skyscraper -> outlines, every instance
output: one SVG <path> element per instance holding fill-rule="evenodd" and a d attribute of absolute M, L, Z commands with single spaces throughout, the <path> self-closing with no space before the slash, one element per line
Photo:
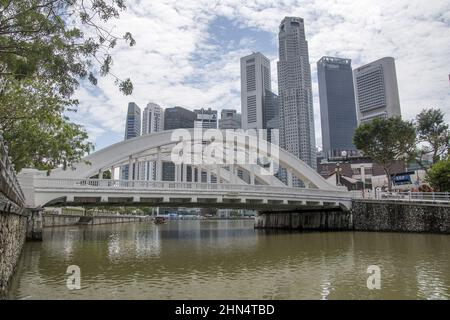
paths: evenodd
<path fill-rule="evenodd" d="M 241 58 L 241 64 L 240 68 L 241 72 L 241 96 L 242 118 L 242 129 L 264 129 L 264 104 L 266 93 L 266 91 L 271 92 L 271 83 L 270 60 L 262 54 L 258 52 Z"/>
<path fill-rule="evenodd" d="M 304 19 L 297 17 L 285 17 L 280 25 L 279 32 L 279 51 L 278 74 L 278 81 L 280 112 L 280 139 L 281 147 L 304 161 L 315 170 L 317 166 L 314 124 L 313 101 L 311 79 L 311 71 L 309 61 L 308 44 L 305 38 Z"/>
<path fill-rule="evenodd" d="M 130 102 L 128 105 L 125 133 L 125 140 L 131 139 L 137 137 L 141 135 L 141 110 L 136 103 Z M 133 178 L 137 179 L 137 175 L 138 169 L 133 165 L 131 172 L 129 169 L 129 165 L 125 165 L 121 167 L 121 179 L 126 180 Z M 131 177 L 129 176 L 131 173 Z"/>
<path fill-rule="evenodd" d="M 126 140 L 140 136 L 141 132 L 141 110 L 137 105 L 136 103 L 132 102 L 131 101 L 128 105 L 125 133 L 125 140 Z"/>
<path fill-rule="evenodd" d="M 233 109 L 223 109 L 221 112 L 221 118 L 219 121 L 219 129 L 224 129 L 222 130 L 229 129 L 240 129 L 241 127 L 241 114 L 237 113 L 237 111 Z"/>
<path fill-rule="evenodd" d="M 143 113 L 142 130 L 143 135 L 162 131 L 164 126 L 164 110 L 158 105 L 154 103 L 148 103 Z M 143 179 L 148 181 L 152 181 L 156 180 L 156 162 L 146 161 L 142 163 L 140 170 L 140 175 Z"/>
<path fill-rule="evenodd" d="M 353 81 L 353 73 L 350 59 L 344 59 L 332 57 L 323 57 L 317 62 L 320 102 L 322 137 L 322 144 L 324 153 L 328 156 L 340 156 L 342 151 L 351 151 L 355 150 L 352 141 L 357 124 L 354 88 Z"/>
<path fill-rule="evenodd" d="M 173 130 L 181 128 L 194 128 L 194 122 L 196 118 L 196 114 L 194 112 L 178 106 L 171 108 L 166 108 L 164 112 L 164 130 Z"/>
<path fill-rule="evenodd" d="M 386 57 L 373 62 L 358 68 L 354 70 L 354 77 L 358 120 L 358 124 L 364 123 L 378 117 L 387 118 L 397 116 L 401 116 L 400 103 L 394 57 Z"/>
<path fill-rule="evenodd" d="M 195 129 L 196 128 L 211 129 L 217 129 L 217 110 L 213 110 L 210 108 L 206 109 L 204 108 L 200 108 L 202 109 L 194 110 L 196 117 L 194 124 Z"/>
<path fill-rule="evenodd" d="M 267 130 L 267 140 L 273 143 L 279 144 L 278 140 L 272 140 L 273 134 L 272 129 L 278 130 L 280 127 L 280 122 L 279 111 L 280 113 L 279 104 L 279 96 L 270 91 L 266 90 L 264 105 L 263 116 L 263 128 Z"/>
<path fill-rule="evenodd" d="M 194 128 L 194 123 L 196 119 L 196 113 L 190 110 L 178 106 L 170 108 L 166 108 L 164 112 L 164 130 L 174 130 L 184 128 Z M 162 179 L 164 181 L 174 181 L 175 177 L 175 168 L 174 163 L 170 162 L 163 162 Z M 190 176 L 190 172 L 188 172 L 189 178 Z"/>
<path fill-rule="evenodd" d="M 150 133 L 162 131 L 164 127 L 164 110 L 159 105 L 152 103 L 148 103 L 146 108 L 145 108 L 143 113 L 142 130 L 142 134 L 150 134 Z"/>

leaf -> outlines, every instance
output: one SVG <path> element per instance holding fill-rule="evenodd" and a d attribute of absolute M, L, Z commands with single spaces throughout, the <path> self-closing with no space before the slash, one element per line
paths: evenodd
<path fill-rule="evenodd" d="M 123 94 L 127 95 L 131 95 L 133 91 L 133 85 L 130 79 L 129 78 L 124 81 L 120 82 L 119 87 Z"/>
<path fill-rule="evenodd" d="M 131 33 L 130 32 L 126 32 L 123 38 L 124 38 L 125 41 L 129 42 L 130 47 L 134 46 L 136 43 L 136 42 Z"/>

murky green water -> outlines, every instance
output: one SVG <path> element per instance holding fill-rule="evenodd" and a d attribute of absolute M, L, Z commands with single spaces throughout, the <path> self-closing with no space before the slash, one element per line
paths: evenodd
<path fill-rule="evenodd" d="M 155 225 L 151 223 L 74 227 L 65 227 L 45 229 L 43 243 L 26 243 L 18 271 L 9 294 L 12 299 L 290 299 L 450 299 L 450 235 L 438 235 L 340 232 L 336 233 L 301 233 L 269 232 L 254 230 L 252 221 L 173 221 L 165 225 Z M 78 265 L 81 271 L 81 290 L 69 290 L 66 285 L 66 270 L 69 265 Z M 381 269 L 381 290 L 369 290 L 366 283 L 369 275 L 366 268 L 371 265 L 378 265 Z"/>

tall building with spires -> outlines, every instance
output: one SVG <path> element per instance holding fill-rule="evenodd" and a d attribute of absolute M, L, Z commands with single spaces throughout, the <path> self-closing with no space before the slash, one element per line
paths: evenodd
<path fill-rule="evenodd" d="M 304 19 L 297 17 L 285 17 L 282 21 L 279 28 L 279 51 L 278 74 L 278 81 L 280 117 L 279 121 L 280 129 L 280 143 L 282 148 L 301 159 L 314 169 L 317 168 L 315 135 L 314 120 L 313 102 L 311 78 L 311 70 L 309 61 L 308 44 L 305 37 Z"/>

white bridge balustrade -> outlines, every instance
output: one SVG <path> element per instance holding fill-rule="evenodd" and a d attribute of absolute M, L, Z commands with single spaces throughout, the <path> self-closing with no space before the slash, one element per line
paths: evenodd
<path fill-rule="evenodd" d="M 63 205 L 103 205 L 108 203 L 118 205 L 188 206 L 199 207 L 220 207 L 274 210 L 283 208 L 338 207 L 349 209 L 351 205 L 351 195 L 345 188 L 337 187 L 329 183 L 301 160 L 280 148 L 276 157 L 269 152 L 279 147 L 271 145 L 258 156 L 278 164 L 286 174 L 285 182 L 261 170 L 262 166 L 254 163 L 216 163 L 212 164 L 184 161 L 174 165 L 174 181 L 162 181 L 162 163 L 172 161 L 172 150 L 187 141 L 174 141 L 172 130 L 142 136 L 115 144 L 92 154 L 85 158 L 72 169 L 65 170 L 59 169 L 53 170 L 50 175 L 36 170 L 25 170 L 18 176 L 26 197 L 27 206 L 31 207 Z M 234 140 L 232 144 L 227 144 L 223 154 L 242 152 L 247 158 L 255 155 L 255 147 L 243 132 L 235 132 L 232 136 Z M 191 159 L 198 156 L 199 148 L 201 155 L 213 141 L 205 141 L 203 137 L 195 137 L 194 129 L 184 130 L 192 135 L 192 154 L 188 154 Z M 149 162 L 154 164 L 156 182 L 145 178 L 142 168 Z M 130 166 L 128 180 L 117 179 L 117 169 L 126 165 Z M 302 182 L 305 188 L 292 187 L 294 177 Z M 103 177 L 103 172 L 111 172 L 111 179 L 95 179 L 92 177 Z"/>
<path fill-rule="evenodd" d="M 177 204 L 185 206 L 213 206 L 224 207 L 277 209 L 282 207 L 325 206 L 337 207 L 342 206 L 349 208 L 351 200 L 349 195 L 343 196 L 342 191 L 334 191 L 299 188 L 277 187 L 265 185 L 217 184 L 182 182 L 169 182 L 114 180 L 82 179 L 54 179 L 42 177 L 37 177 L 34 182 L 35 190 L 38 202 L 54 205 L 63 204 L 92 204 L 92 202 L 118 204 L 131 203 L 135 205 L 146 205 L 173 206 Z"/>

